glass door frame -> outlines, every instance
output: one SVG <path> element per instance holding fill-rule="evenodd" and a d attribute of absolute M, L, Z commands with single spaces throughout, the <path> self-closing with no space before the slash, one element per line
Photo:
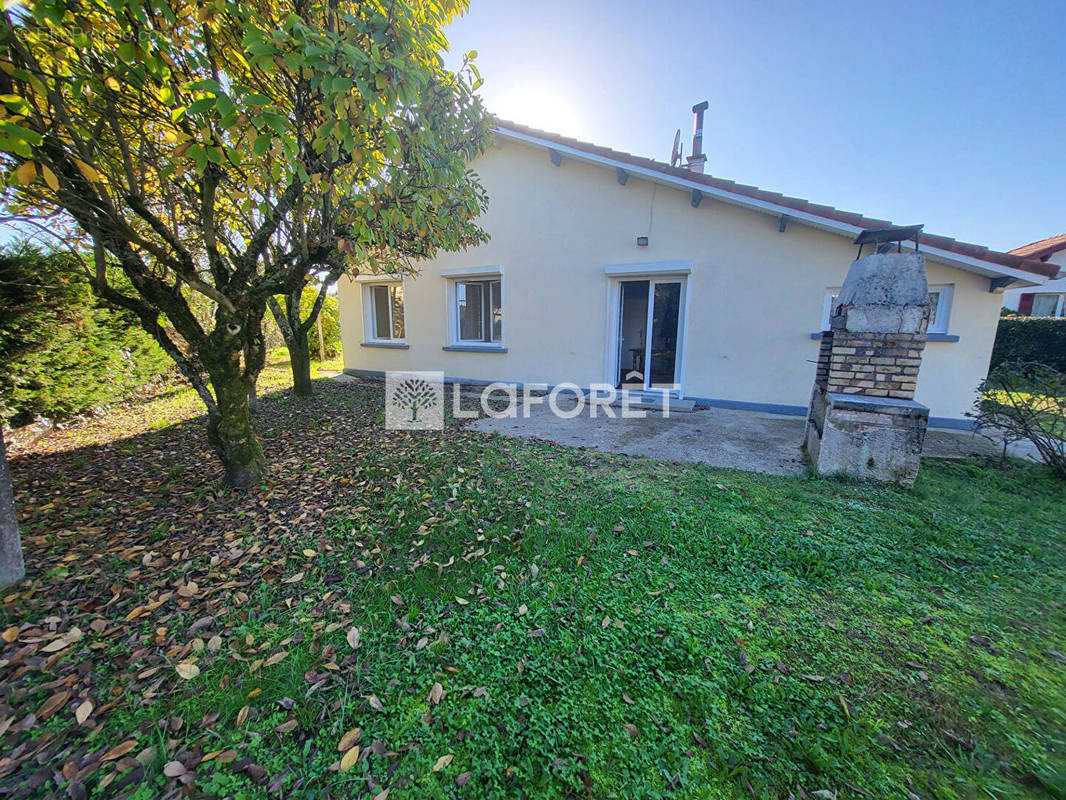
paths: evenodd
<path fill-rule="evenodd" d="M 621 286 L 623 282 L 638 281 L 648 281 L 648 304 L 647 308 L 645 350 L 643 363 L 644 380 L 642 392 L 666 392 L 677 398 L 684 398 L 684 388 L 688 318 L 688 269 L 675 271 L 627 272 L 623 274 L 609 275 L 605 383 L 616 388 L 619 383 L 622 339 Z M 655 284 L 680 283 L 677 334 L 677 344 L 674 367 L 674 382 L 669 389 L 650 387 L 650 364 Z"/>

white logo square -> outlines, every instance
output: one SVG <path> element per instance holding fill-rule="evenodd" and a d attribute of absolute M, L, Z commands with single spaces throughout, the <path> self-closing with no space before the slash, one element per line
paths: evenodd
<path fill-rule="evenodd" d="M 440 371 L 388 371 L 385 377 L 385 414 L 386 428 L 392 430 L 444 430 L 444 373 Z"/>

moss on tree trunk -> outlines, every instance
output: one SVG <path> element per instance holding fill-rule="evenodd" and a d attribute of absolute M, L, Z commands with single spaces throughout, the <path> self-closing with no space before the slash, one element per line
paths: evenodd
<path fill-rule="evenodd" d="M 293 378 L 293 395 L 309 397 L 313 395 L 313 387 L 310 371 L 311 367 L 307 331 L 301 326 L 297 326 L 294 330 L 290 330 L 291 336 L 286 338 L 286 345 L 288 350 Z"/>
<path fill-rule="evenodd" d="M 247 487 L 259 481 L 265 470 L 265 459 L 261 444 L 254 430 L 249 399 L 249 383 L 238 375 L 226 378 L 212 378 L 212 387 L 216 395 L 217 410 L 208 413 L 208 439 L 223 462 L 226 483 L 237 488 Z"/>

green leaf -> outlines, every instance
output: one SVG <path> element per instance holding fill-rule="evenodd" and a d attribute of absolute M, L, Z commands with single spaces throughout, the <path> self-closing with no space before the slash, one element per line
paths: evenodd
<path fill-rule="evenodd" d="M 190 84 L 188 88 L 192 91 L 207 92 L 214 94 L 221 94 L 223 91 L 217 80 L 208 78 L 196 81 Z"/>
<path fill-rule="evenodd" d="M 221 115 L 225 116 L 226 115 L 236 113 L 236 107 L 230 98 L 224 94 L 219 94 L 215 99 L 215 105 Z"/>
<path fill-rule="evenodd" d="M 206 97 L 198 100 L 192 103 L 187 109 L 189 114 L 197 115 L 215 107 L 215 97 Z"/>
<path fill-rule="evenodd" d="M 264 133 L 258 136 L 253 143 L 253 152 L 257 155 L 262 155 L 267 152 L 270 146 L 272 138 L 269 134 Z"/>

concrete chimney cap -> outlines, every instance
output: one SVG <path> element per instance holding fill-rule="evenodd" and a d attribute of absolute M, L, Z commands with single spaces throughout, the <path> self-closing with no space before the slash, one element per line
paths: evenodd
<path fill-rule="evenodd" d="M 838 305 L 857 306 L 927 306 L 929 302 L 924 253 L 877 253 L 868 255 L 853 262 L 838 297 Z"/>
<path fill-rule="evenodd" d="M 930 312 L 924 253 L 905 253 L 877 253 L 868 255 L 852 263 L 833 310 L 833 316 L 846 315 L 845 329 L 854 332 L 925 334 Z"/>

